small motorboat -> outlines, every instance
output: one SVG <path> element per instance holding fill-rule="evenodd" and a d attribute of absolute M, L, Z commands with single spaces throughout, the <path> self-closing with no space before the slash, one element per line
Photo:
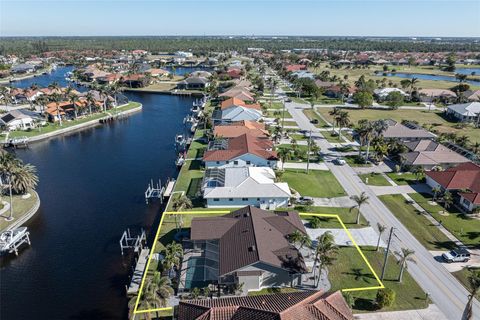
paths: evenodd
<path fill-rule="evenodd" d="M 195 133 L 195 132 L 197 128 L 198 123 L 196 122 L 194 122 L 191 127 L 190 129 L 191 133 Z"/>
<path fill-rule="evenodd" d="M 185 159 L 184 155 L 180 154 L 179 154 L 178 158 L 176 160 L 176 165 L 178 168 L 182 167 L 185 162 Z"/>
<path fill-rule="evenodd" d="M 30 244 L 29 236 L 28 238 L 29 232 L 27 231 L 27 227 L 21 227 L 6 231 L 0 234 L 0 253 L 9 253 L 14 252 L 18 255 L 18 248 L 22 243 L 27 242 Z"/>
<path fill-rule="evenodd" d="M 185 144 L 186 141 L 184 136 L 181 134 L 177 134 L 175 138 L 175 142 L 177 145 L 181 145 Z"/>

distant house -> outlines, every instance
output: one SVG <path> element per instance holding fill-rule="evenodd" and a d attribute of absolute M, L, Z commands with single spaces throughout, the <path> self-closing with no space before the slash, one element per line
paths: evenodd
<path fill-rule="evenodd" d="M 258 291 L 264 288 L 292 286 L 301 284 L 301 275 L 306 272 L 306 267 L 300 252 L 288 241 L 287 237 L 296 231 L 305 234 L 307 233 L 297 212 L 273 212 L 259 209 L 252 206 L 247 206 L 223 216 L 201 217 L 196 217 L 191 220 L 190 239 L 184 242 L 184 246 L 196 252 L 197 268 L 202 268 L 198 265 L 203 260 L 205 264 L 209 266 L 209 272 L 205 273 L 200 281 L 214 283 L 224 286 L 243 283 L 243 292 Z M 188 261 L 184 258 L 184 269 L 188 268 Z M 210 262 L 206 260 L 215 260 Z"/>
<path fill-rule="evenodd" d="M 210 81 L 207 78 L 203 77 L 190 77 L 186 79 L 177 83 L 177 87 L 178 89 L 197 90 L 202 90 L 206 88 L 210 85 Z"/>
<path fill-rule="evenodd" d="M 469 100 L 467 101 L 480 102 L 480 90 L 476 90 L 474 91 L 470 91 L 464 92 L 464 96 Z"/>
<path fill-rule="evenodd" d="M 444 169 L 468 162 L 469 160 L 461 155 L 434 141 L 430 140 L 420 140 L 402 143 L 411 151 L 401 154 L 402 162 L 403 165 L 412 166 L 420 166 L 428 170 L 439 167 Z"/>
<path fill-rule="evenodd" d="M 267 138 L 260 138 L 247 134 L 243 134 L 233 138 L 218 138 L 210 143 L 209 148 L 204 154 L 203 159 L 206 168 L 221 167 L 227 167 L 236 166 L 240 167 L 247 166 L 255 166 L 276 168 L 277 166 L 278 157 L 276 151 L 273 151 L 273 142 Z"/>
<path fill-rule="evenodd" d="M 150 68 L 145 71 L 145 73 L 149 73 L 152 77 L 158 77 L 156 78 L 165 77 L 167 76 L 171 73 L 168 71 L 163 69 L 155 68 Z"/>
<path fill-rule="evenodd" d="M 426 172 L 426 182 L 431 188 L 439 187 L 444 191 L 448 190 L 453 193 L 458 197 L 458 203 L 467 211 L 471 212 L 479 208 L 480 208 L 480 166 L 470 162 L 461 164 L 456 167 L 448 169 L 444 171 L 430 171 Z"/>
<path fill-rule="evenodd" d="M 18 64 L 11 67 L 11 72 L 14 73 L 20 74 L 31 73 L 35 71 L 36 70 L 36 66 L 31 64 Z"/>
<path fill-rule="evenodd" d="M 296 65 L 287 65 L 284 67 L 285 71 L 290 72 L 292 72 L 300 70 L 307 70 L 307 66 L 306 65 L 298 64 Z"/>
<path fill-rule="evenodd" d="M 247 205 L 251 205 L 265 209 L 274 209 L 287 206 L 291 197 L 291 193 L 288 184 L 283 182 L 275 182 L 276 177 L 273 169 L 266 167 L 228 167 L 224 168 L 213 168 L 207 169 L 205 175 L 202 186 L 203 197 L 207 202 L 207 207 L 241 207 Z"/>
<path fill-rule="evenodd" d="M 254 102 L 255 100 L 252 93 L 244 88 L 233 88 L 219 95 L 219 97 L 224 98 L 234 98 L 247 102 Z"/>
<path fill-rule="evenodd" d="M 458 120 L 462 122 L 471 122 L 480 123 L 480 102 L 468 102 L 470 103 L 456 104 L 447 106 L 447 114 L 452 116 Z"/>
<path fill-rule="evenodd" d="M 214 127 L 214 136 L 217 137 L 230 138 L 234 138 L 246 134 L 256 137 L 261 138 L 267 138 L 269 135 L 268 130 L 266 130 L 264 123 L 257 122 L 253 121 L 240 121 L 234 122 L 224 125 L 218 125 Z"/>
<path fill-rule="evenodd" d="M 17 110 L 13 110 L 4 115 L 0 119 L 0 124 L 4 129 L 9 131 L 20 130 L 27 130 L 35 128 L 37 123 L 45 122 L 45 119 L 37 113 L 27 110 L 19 109 Z"/>
<path fill-rule="evenodd" d="M 434 139 L 436 136 L 430 132 L 412 123 L 408 123 L 404 124 L 397 122 L 393 120 L 387 120 L 388 128 L 384 131 L 383 136 L 386 139 L 396 139 L 404 142 L 408 141 L 412 141 L 424 139 Z"/>
<path fill-rule="evenodd" d="M 446 103 L 454 101 L 457 97 L 457 96 L 453 91 L 445 89 L 422 89 L 418 91 L 418 92 L 420 96 L 420 100 L 424 102 L 434 102 L 437 100 L 439 100 Z"/>
<path fill-rule="evenodd" d="M 120 83 L 121 83 L 126 86 L 132 88 L 137 88 L 144 87 L 147 83 L 147 79 L 145 75 L 141 74 L 133 74 L 131 75 L 125 75 L 120 78 Z"/>
<path fill-rule="evenodd" d="M 237 68 L 230 68 L 227 72 L 228 76 L 232 79 L 238 79 L 242 77 L 243 71 L 241 69 Z"/>
<path fill-rule="evenodd" d="M 256 121 L 260 120 L 263 116 L 260 104 L 247 104 L 242 100 L 235 98 L 231 98 L 226 100 L 221 103 L 221 108 L 213 113 L 213 118 L 215 122 L 226 123 L 241 121 Z"/>
<path fill-rule="evenodd" d="M 278 320 L 292 320 L 297 319 L 308 320 L 353 320 L 354 317 L 348 305 L 345 301 L 340 291 L 329 293 L 325 293 L 321 291 L 301 291 L 303 292 L 281 293 L 268 295 L 264 295 L 240 297 L 231 297 L 216 299 L 190 300 L 180 301 L 178 309 L 178 320 L 190 320 L 219 319 L 224 320 L 247 319 Z"/>
<path fill-rule="evenodd" d="M 375 96 L 379 99 L 381 100 L 385 100 L 388 96 L 389 94 L 393 92 L 397 92 L 401 94 L 401 95 L 405 97 L 409 95 L 402 90 L 397 88 L 382 88 L 380 89 L 375 89 L 374 92 Z"/>
<path fill-rule="evenodd" d="M 316 76 L 312 73 L 308 71 L 304 70 L 299 70 L 291 73 L 291 75 L 300 79 L 301 78 L 305 78 L 312 79 L 312 81 L 315 77 Z"/>

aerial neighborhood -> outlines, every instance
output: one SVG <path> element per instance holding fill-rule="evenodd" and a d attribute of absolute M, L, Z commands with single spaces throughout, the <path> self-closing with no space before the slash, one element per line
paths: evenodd
<path fill-rule="evenodd" d="M 60 147 L 50 139 L 77 137 L 75 152 L 88 152 L 90 167 L 79 172 L 61 163 L 60 169 L 72 175 L 95 174 L 100 178 L 105 169 L 120 177 L 105 189 L 116 189 L 117 198 L 136 202 L 130 211 L 140 211 L 138 201 L 120 192 L 137 186 L 135 174 L 150 182 L 145 192 L 149 221 L 127 223 L 112 215 L 107 219 L 127 226 L 120 241 L 124 270 L 120 286 L 130 319 L 329 319 L 334 320 L 377 319 L 368 315 L 397 315 L 399 319 L 409 319 L 412 311 L 425 319 L 432 314 L 439 319 L 454 319 L 459 309 L 477 308 L 478 288 L 471 285 L 480 281 L 480 51 L 443 49 L 411 46 L 409 50 L 392 50 L 388 45 L 367 49 L 327 49 L 297 41 L 295 48 L 277 45 L 277 39 L 252 40 L 255 46 L 204 50 L 188 45 L 156 50 L 149 46 L 126 49 L 61 49 L 32 54 L 5 54 L 0 57 L 0 125 L 5 153 L 42 152 Z M 109 166 L 96 165 L 95 145 L 86 151 L 80 143 L 99 132 L 105 132 L 96 143 L 109 152 L 102 160 Z M 125 156 L 133 175 L 123 178 L 124 166 L 116 163 L 125 150 L 137 150 L 146 159 Z M 0 172 L 5 196 L 1 210 L 10 210 L 11 176 Z M 441 282 L 453 285 L 452 306 L 445 305 Z M 16 195 L 15 212 L 27 201 L 24 193 Z M 62 151 L 70 164 L 78 160 L 67 148 Z M 112 209 L 99 205 L 105 211 L 122 210 L 109 200 Z M 133 225 L 141 226 L 138 238 L 132 236 Z M 36 180 L 25 188 L 35 193 Z M 163 174 L 158 183 L 149 176 Z M 117 149 L 112 141 L 125 143 Z M 12 225 L 2 226 L 4 232 Z"/>

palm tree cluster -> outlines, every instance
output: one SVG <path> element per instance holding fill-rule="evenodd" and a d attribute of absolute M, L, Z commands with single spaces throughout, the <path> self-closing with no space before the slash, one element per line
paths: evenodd
<path fill-rule="evenodd" d="M 164 251 L 164 258 L 162 261 L 163 272 L 167 274 L 169 278 L 173 278 L 175 275 L 175 269 L 179 269 L 181 261 L 183 257 L 183 249 L 181 244 L 176 242 L 172 242 L 167 245 Z"/>
<path fill-rule="evenodd" d="M 0 182 L 2 186 L 6 185 L 11 186 L 12 192 L 16 194 L 24 194 L 36 187 L 38 183 L 38 178 L 35 167 L 33 165 L 24 163 L 13 154 L 5 151 L 0 151 Z"/>
<path fill-rule="evenodd" d="M 360 144 L 359 153 L 359 158 L 361 155 L 362 147 L 366 145 L 367 149 L 365 154 L 363 158 L 366 162 L 370 156 L 370 148 L 373 144 L 374 149 L 376 153 L 376 160 L 381 161 L 389 152 L 389 148 L 386 143 L 383 137 L 383 133 L 388 129 L 388 123 L 384 120 L 380 120 L 370 121 L 363 119 L 358 122 L 358 126 L 356 130 Z M 398 148 L 393 143 L 391 149 Z"/>

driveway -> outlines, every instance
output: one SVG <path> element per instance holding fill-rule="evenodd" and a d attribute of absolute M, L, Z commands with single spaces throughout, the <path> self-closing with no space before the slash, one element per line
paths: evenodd
<path fill-rule="evenodd" d="M 446 252 L 447 251 L 430 251 L 430 253 L 434 256 L 436 260 L 442 264 L 449 272 L 454 272 L 459 271 L 466 267 L 480 267 L 480 249 L 470 250 L 469 248 L 469 250 L 471 254 L 471 259 L 467 262 L 462 262 L 448 263 L 442 258 L 442 254 Z"/>
<path fill-rule="evenodd" d="M 305 169 L 306 171 L 307 163 L 301 162 L 295 163 L 297 162 L 287 162 L 283 164 L 284 169 Z M 309 169 L 314 170 L 322 170 L 327 171 L 329 170 L 325 163 L 310 163 L 309 165 Z M 282 163 L 277 166 L 282 167 Z"/>
<path fill-rule="evenodd" d="M 425 184 L 416 184 L 414 185 L 409 185 L 387 186 L 369 186 L 372 191 L 377 195 L 397 194 L 420 193 L 429 193 L 432 189 Z"/>
<path fill-rule="evenodd" d="M 352 200 L 347 196 L 344 197 L 326 198 L 313 198 L 315 207 L 316 206 L 327 207 L 342 207 L 349 208 L 355 205 L 355 202 Z"/>
<path fill-rule="evenodd" d="M 309 226 L 308 222 L 304 221 L 306 232 L 310 237 L 313 240 L 320 236 L 328 231 L 332 233 L 335 239 L 335 244 L 342 246 L 353 246 L 353 243 L 347 233 L 344 229 L 328 229 L 320 228 L 314 229 L 307 227 Z M 359 246 L 376 246 L 378 239 L 378 235 L 375 230 L 371 227 L 364 227 L 366 228 L 348 229 L 352 237 Z M 386 247 L 385 241 L 381 240 L 379 245 L 382 247 Z"/>
<path fill-rule="evenodd" d="M 435 304 L 430 304 L 428 308 L 424 309 L 416 310 L 398 311 L 388 312 L 375 312 L 359 314 L 355 314 L 355 319 L 364 320 L 447 320 L 447 319 Z"/>

